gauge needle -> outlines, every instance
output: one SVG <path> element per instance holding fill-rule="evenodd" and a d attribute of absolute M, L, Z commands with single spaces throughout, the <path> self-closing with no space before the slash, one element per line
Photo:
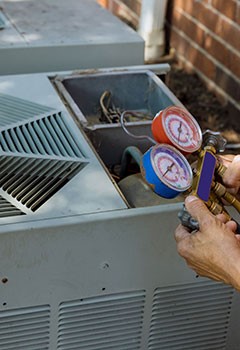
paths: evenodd
<path fill-rule="evenodd" d="M 181 126 L 182 126 L 182 122 L 181 120 L 179 126 L 177 130 L 178 130 L 178 143 L 180 139 L 180 135 L 182 131 Z"/>
<path fill-rule="evenodd" d="M 174 166 L 174 162 L 172 162 L 171 165 L 168 166 L 166 171 L 164 172 L 163 177 L 170 171 L 171 171 L 173 166 Z"/>

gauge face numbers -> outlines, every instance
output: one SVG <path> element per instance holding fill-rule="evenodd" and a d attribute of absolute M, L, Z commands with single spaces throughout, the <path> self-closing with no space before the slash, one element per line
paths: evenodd
<path fill-rule="evenodd" d="M 177 147 L 182 150 L 188 152 L 193 152 L 199 149 L 201 145 L 202 139 L 202 134 L 199 125 L 191 115 L 184 111 L 177 111 L 175 112 L 173 107 L 173 111 L 169 110 L 163 117 L 164 129 L 172 143 Z"/>
<path fill-rule="evenodd" d="M 192 171 L 190 166 L 185 157 L 179 152 L 172 147 L 168 145 L 159 145 L 152 149 L 151 160 L 154 170 L 159 179 L 166 185 L 171 188 L 180 192 L 187 190 L 191 186 L 192 182 Z"/>

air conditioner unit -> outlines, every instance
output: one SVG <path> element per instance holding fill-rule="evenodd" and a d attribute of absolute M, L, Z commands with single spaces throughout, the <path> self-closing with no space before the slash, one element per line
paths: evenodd
<path fill-rule="evenodd" d="M 59 71 L 88 68 L 111 67 L 134 65 L 140 65 L 144 63 L 144 40 L 135 31 L 109 12 L 97 4 L 96 0 L 56 0 L 23 0 L 19 1 L 5 0 L 0 0 L 0 52 L 1 60 L 0 75 Z"/>
<path fill-rule="evenodd" d="M 229 286 L 196 277 L 177 254 L 173 233 L 178 223 L 177 214 L 183 203 L 158 199 L 158 203 L 149 199 L 144 206 L 138 204 L 138 190 L 128 196 L 129 187 L 120 188 L 116 180 L 111 174 L 112 168 L 119 165 L 119 151 L 129 144 L 134 144 L 134 139 L 117 136 L 122 133 L 120 124 L 113 126 L 92 119 L 99 111 L 99 98 L 106 89 L 111 89 L 113 102 L 121 108 L 144 110 L 153 114 L 158 109 L 170 104 L 180 103 L 161 81 L 150 71 L 120 72 L 109 72 L 49 75 L 41 74 L 0 77 L 0 187 L 0 350 L 54 350 L 101 350 L 105 349 L 120 350 L 234 350 L 239 348 L 239 295 Z M 127 125 L 134 132 L 148 132 L 150 125 L 148 120 Z M 108 147 L 104 142 L 110 139 Z"/>

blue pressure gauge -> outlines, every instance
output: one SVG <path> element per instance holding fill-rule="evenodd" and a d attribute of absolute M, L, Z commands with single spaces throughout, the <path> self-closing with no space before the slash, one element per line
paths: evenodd
<path fill-rule="evenodd" d="M 191 167 L 186 158 L 176 149 L 173 146 L 165 144 L 157 144 L 151 148 L 144 154 L 142 158 L 141 171 L 143 176 L 148 184 L 153 188 L 154 192 L 160 196 L 168 199 L 173 198 L 190 188 L 192 184 L 193 176 Z"/>

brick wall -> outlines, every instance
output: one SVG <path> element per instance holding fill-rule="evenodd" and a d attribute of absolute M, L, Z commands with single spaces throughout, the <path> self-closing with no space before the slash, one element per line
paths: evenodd
<path fill-rule="evenodd" d="M 174 48 L 178 59 L 187 67 L 196 71 L 212 90 L 217 93 L 224 103 L 227 104 L 230 111 L 231 122 L 239 124 L 240 112 L 240 0 L 168 0 L 168 7 L 166 23 L 167 43 L 168 48 Z M 137 28 L 141 9 L 141 0 L 98 0 L 98 2 L 107 8 L 116 15 Z"/>
<path fill-rule="evenodd" d="M 97 0 L 97 2 L 108 9 L 114 14 L 124 21 L 126 22 L 134 28 L 136 29 L 138 27 L 139 19 L 141 8 L 141 0 Z"/>
<path fill-rule="evenodd" d="M 189 67 L 194 69 L 207 83 L 213 90 L 219 94 L 228 106 L 233 124 L 239 124 L 240 112 L 240 0 L 169 0 L 169 8 L 167 21 L 170 34 L 170 46 L 175 48 L 179 60 Z"/>

